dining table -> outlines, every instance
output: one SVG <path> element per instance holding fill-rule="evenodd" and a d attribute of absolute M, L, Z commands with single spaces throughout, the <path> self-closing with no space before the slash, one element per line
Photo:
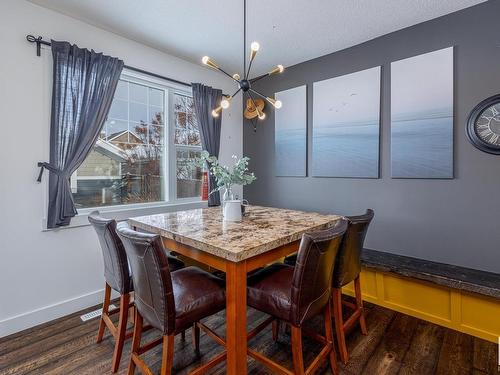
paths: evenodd
<path fill-rule="evenodd" d="M 194 209 L 130 218 L 128 223 L 134 228 L 160 235 L 165 249 L 169 251 L 173 251 L 204 265 L 225 272 L 226 292 L 226 346 L 225 350 L 226 366 L 226 374 L 247 375 L 247 274 L 298 251 L 301 238 L 304 233 L 325 229 L 334 225 L 342 216 L 279 208 L 250 205 L 246 207 L 242 220 L 238 222 L 224 221 L 221 207 L 213 207 Z"/>

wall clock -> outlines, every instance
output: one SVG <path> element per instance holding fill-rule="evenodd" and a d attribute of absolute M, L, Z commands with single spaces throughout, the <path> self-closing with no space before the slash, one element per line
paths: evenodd
<path fill-rule="evenodd" d="M 466 129 L 468 138 L 473 145 L 480 150 L 488 153 L 500 155 L 500 94 L 486 99 L 478 104 L 471 112 L 468 119 Z"/>

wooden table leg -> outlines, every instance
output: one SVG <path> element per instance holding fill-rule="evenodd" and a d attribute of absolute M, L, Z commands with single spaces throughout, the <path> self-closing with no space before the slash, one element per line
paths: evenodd
<path fill-rule="evenodd" d="M 230 375 L 247 375 L 247 338 L 246 315 L 247 311 L 246 290 L 246 279 L 247 275 L 245 262 L 234 263 L 228 261 L 226 269 L 226 331 L 227 369 L 226 373 Z"/>

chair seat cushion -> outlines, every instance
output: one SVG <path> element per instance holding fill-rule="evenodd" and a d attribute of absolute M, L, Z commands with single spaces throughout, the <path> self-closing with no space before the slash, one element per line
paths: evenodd
<path fill-rule="evenodd" d="M 168 260 L 169 268 L 171 272 L 176 271 L 185 267 L 185 266 L 184 262 L 177 258 L 169 255 L 168 257 L 167 255 Z"/>
<path fill-rule="evenodd" d="M 202 270 L 197 267 L 190 266 L 171 273 L 176 313 L 176 331 L 178 332 L 192 325 L 193 323 L 218 312 L 224 309 L 226 303 L 224 285 L 223 281 L 211 274 Z"/>
<path fill-rule="evenodd" d="M 295 266 L 297 259 L 297 254 L 292 254 L 294 255 L 290 255 L 286 257 L 285 256 L 284 263 L 291 266 Z"/>
<path fill-rule="evenodd" d="M 294 267 L 283 264 L 273 264 L 250 276 L 247 282 L 247 293 L 248 305 L 258 310 L 278 318 L 282 320 L 289 321 L 291 306 L 291 300 L 292 280 L 294 271 Z"/>

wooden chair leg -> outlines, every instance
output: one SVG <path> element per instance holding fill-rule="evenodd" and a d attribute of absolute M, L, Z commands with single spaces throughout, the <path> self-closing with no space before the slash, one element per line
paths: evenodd
<path fill-rule="evenodd" d="M 277 342 L 279 336 L 280 328 L 280 320 L 277 319 L 272 322 L 272 333 L 273 341 L 276 342 Z"/>
<path fill-rule="evenodd" d="M 136 308 L 134 304 L 133 303 L 133 292 L 131 292 L 129 293 L 130 299 L 128 311 L 128 324 L 129 322 L 132 326 L 134 324 L 135 318 L 135 312 Z"/>
<path fill-rule="evenodd" d="M 348 359 L 348 353 L 346 345 L 343 319 L 342 312 L 342 294 L 340 288 L 332 288 L 332 293 L 333 315 L 334 321 L 340 358 L 343 363 L 347 365 Z"/>
<path fill-rule="evenodd" d="M 99 343 L 101 342 L 103 337 L 106 326 L 103 316 L 108 314 L 110 302 L 111 292 L 111 288 L 106 282 L 105 286 L 105 290 L 103 306 L 99 326 L 97 338 L 96 342 Z"/>
<path fill-rule="evenodd" d="M 127 292 L 126 294 L 120 296 L 120 303 L 119 320 L 117 329 L 117 333 L 112 363 L 112 372 L 115 373 L 119 367 L 125 340 L 126 331 L 128 316 L 130 296 Z"/>
<path fill-rule="evenodd" d="M 324 314 L 325 326 L 325 337 L 327 341 L 332 347 L 329 356 L 330 365 L 333 375 L 339 375 L 339 370 L 337 364 L 337 360 L 336 356 L 335 347 L 333 343 L 333 332 L 331 320 L 332 318 L 331 306 L 329 302 L 325 310 Z"/>
<path fill-rule="evenodd" d="M 360 312 L 359 322 L 360 324 L 360 328 L 363 335 L 367 335 L 368 334 L 367 329 L 364 310 L 362 297 L 360 281 L 360 277 L 358 276 L 354 281 L 355 292 L 356 302 L 357 307 Z"/>
<path fill-rule="evenodd" d="M 134 361 L 134 357 L 139 356 L 138 352 L 141 342 L 142 331 L 143 325 L 143 319 L 137 310 L 135 316 L 133 338 L 131 352 L 128 371 L 128 375 L 134 375 L 136 365 Z"/>
<path fill-rule="evenodd" d="M 291 339 L 293 359 L 294 373 L 298 375 L 305 375 L 303 356 L 302 341 L 302 335 L 301 328 L 291 326 Z"/>
<path fill-rule="evenodd" d="M 192 336 L 193 346 L 196 354 L 199 354 L 200 352 L 200 344 L 199 346 L 200 340 L 200 329 L 197 323 L 194 323 L 192 329 Z"/>
<path fill-rule="evenodd" d="M 162 362 L 161 371 L 160 375 L 171 375 L 172 371 L 174 352 L 174 334 L 170 334 L 172 335 L 167 335 L 163 336 Z"/>

